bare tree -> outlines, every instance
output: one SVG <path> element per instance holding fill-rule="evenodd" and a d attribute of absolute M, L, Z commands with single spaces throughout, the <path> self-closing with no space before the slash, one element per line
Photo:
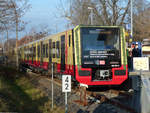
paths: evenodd
<path fill-rule="evenodd" d="M 39 27 L 33 27 L 31 28 L 29 33 L 28 33 L 18 41 L 19 45 L 21 45 L 34 41 L 45 37 L 51 34 L 51 30 L 48 25 L 44 24 L 40 24 L 40 25 L 37 26 Z"/>
<path fill-rule="evenodd" d="M 0 3 L 0 26 L 1 30 L 0 28 L 1 32 L 3 30 L 5 30 L 7 24 L 8 25 L 10 22 L 11 19 L 12 21 L 13 14 L 12 16 L 13 12 L 11 9 L 11 6 L 8 2 L 7 0 L 1 0 Z"/>
<path fill-rule="evenodd" d="M 69 20 L 72 25 L 75 26 L 79 24 L 83 24 L 87 25 L 90 24 L 89 19 L 90 15 L 90 11 L 88 8 L 88 7 L 92 7 L 93 9 L 93 21 L 94 25 L 121 25 L 130 24 L 131 20 L 130 17 L 130 1 L 132 0 L 60 0 L 60 4 L 57 9 L 59 9 L 61 17 L 65 18 L 65 19 Z M 134 0 L 133 5 L 133 39 L 136 40 L 143 40 L 141 39 L 150 37 L 150 30 L 149 32 L 150 24 L 150 14 L 149 2 L 146 0 Z M 66 2 L 67 2 L 70 4 L 65 7 Z"/>
<path fill-rule="evenodd" d="M 13 9 L 14 13 L 14 22 L 16 29 L 16 65 L 18 69 L 18 63 L 19 65 L 18 60 L 18 37 L 19 27 L 19 23 L 23 22 L 21 21 L 21 17 L 25 14 L 26 11 L 29 7 L 28 1 L 26 0 L 17 0 L 19 1 L 15 0 L 10 0 L 10 3 L 12 7 L 11 8 Z"/>
<path fill-rule="evenodd" d="M 68 7 L 68 10 L 67 10 L 62 7 L 60 8 L 62 12 L 61 13 L 63 18 L 69 18 L 69 19 L 73 25 L 84 24 L 89 24 L 90 22 L 89 23 L 90 9 L 89 11 L 88 7 L 92 7 L 94 9 L 93 20 L 95 25 L 123 25 L 126 20 L 127 22 L 128 11 L 130 7 L 130 0 L 70 0 L 70 7 Z"/>
<path fill-rule="evenodd" d="M 38 27 L 32 27 L 29 33 L 27 34 L 33 38 L 30 40 L 30 42 L 36 40 L 40 39 L 47 36 L 51 34 L 51 30 L 47 24 L 39 24 Z"/>
<path fill-rule="evenodd" d="M 150 29 L 149 31 L 150 25 L 150 8 L 146 8 L 148 9 L 145 9 L 141 12 L 137 14 L 134 14 L 134 40 L 137 41 L 141 41 L 145 38 L 150 38 Z"/>
<path fill-rule="evenodd" d="M 58 10 L 60 15 L 62 15 L 60 16 L 70 21 L 71 24 L 75 26 L 75 25 L 82 24 L 89 24 L 89 18 L 88 20 L 90 12 L 88 9 L 88 5 L 89 7 L 91 3 L 91 0 L 85 0 L 87 1 L 83 0 L 60 0 L 60 4 L 57 7 Z M 68 2 L 67 6 L 66 8 L 66 4 Z"/>
<path fill-rule="evenodd" d="M 13 12 L 11 9 L 11 6 L 8 2 L 7 0 L 1 0 L 0 3 L 0 32 L 2 32 L 6 31 L 7 39 L 8 41 L 8 33 L 10 28 L 12 27 L 11 24 L 12 19 L 13 15 L 12 16 Z"/>
<path fill-rule="evenodd" d="M 10 28 L 14 29 L 15 27 L 16 35 L 16 64 L 18 68 L 18 33 L 19 31 L 24 29 L 25 25 L 25 24 L 21 19 L 21 17 L 25 14 L 28 9 L 29 9 L 30 5 L 29 5 L 27 0 L 1 0 L 0 3 L 1 3 L 0 8 L 0 26 L 1 30 L 0 28 L 1 32 L 3 30 L 8 30 Z M 4 25 L 5 27 L 5 28 L 1 26 Z"/>

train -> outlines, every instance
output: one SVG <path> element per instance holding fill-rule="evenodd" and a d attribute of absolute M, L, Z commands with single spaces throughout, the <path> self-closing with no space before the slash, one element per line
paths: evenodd
<path fill-rule="evenodd" d="M 128 79 L 128 70 L 127 57 L 126 48 L 125 31 L 122 26 L 105 26 L 83 25 L 78 25 L 72 29 L 63 32 L 48 36 L 38 40 L 31 42 L 27 44 L 21 45 L 18 48 L 19 59 L 20 65 L 24 65 L 35 71 L 40 72 L 47 72 L 51 73 L 52 63 L 53 65 L 54 73 L 61 75 L 71 75 L 73 81 L 87 86 L 116 85 L 120 85 Z"/>

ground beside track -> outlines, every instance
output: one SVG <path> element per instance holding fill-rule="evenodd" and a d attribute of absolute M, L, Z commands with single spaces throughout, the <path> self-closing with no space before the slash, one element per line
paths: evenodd
<path fill-rule="evenodd" d="M 51 104 L 51 101 L 45 93 L 38 88 L 34 87 L 33 82 L 29 79 L 30 78 L 23 73 L 20 73 L 15 70 L 15 68 L 9 67 L 3 66 L 5 65 L 0 65 L 0 113 L 5 112 L 9 113 L 13 112 L 18 113 L 52 113 L 52 109 L 50 108 Z M 64 113 L 64 109 L 61 109 L 61 107 L 58 107 L 54 106 L 54 110 L 53 113 Z"/>
<path fill-rule="evenodd" d="M 68 94 L 68 102 L 69 112 L 67 113 L 130 113 L 129 111 L 118 107 L 118 106 L 111 104 L 113 103 L 105 102 L 100 103 L 94 102 L 89 102 L 94 100 L 88 100 L 89 104 L 90 105 L 86 106 L 85 107 L 75 102 L 77 100 L 79 100 L 79 92 L 72 90 L 72 92 Z M 33 84 L 38 88 L 46 93 L 49 98 L 51 98 L 51 79 L 49 78 L 44 77 L 34 73 L 30 73 L 29 76 L 32 81 Z M 65 109 L 65 104 L 64 106 L 65 101 L 64 98 L 65 96 L 63 92 L 62 94 L 61 83 L 62 82 L 58 82 L 57 80 L 55 81 L 54 82 L 54 102 L 56 105 L 61 107 Z M 102 90 L 101 95 L 106 95 L 108 98 L 113 99 L 119 102 L 126 103 L 124 104 L 128 105 L 130 100 L 128 97 L 128 99 L 121 96 L 118 97 L 117 95 L 112 93 L 112 94 L 108 91 L 103 91 Z"/>
<path fill-rule="evenodd" d="M 51 79 L 41 75 L 33 73 L 30 73 L 26 75 L 25 74 L 21 74 L 4 71 L 3 69 L 0 69 L 0 75 L 16 75 L 14 81 L 15 79 L 15 82 L 11 83 L 11 85 L 6 82 L 3 82 L 3 84 L 7 84 L 6 87 L 0 87 L 0 112 L 3 111 L 18 111 L 22 113 L 26 112 L 31 113 L 64 113 L 65 106 L 64 103 L 64 93 L 62 93 L 61 86 L 61 82 L 58 81 L 54 82 L 54 101 L 55 107 L 53 111 L 51 111 Z M 87 106 L 83 106 L 76 103 L 75 100 L 79 100 L 79 93 L 73 90 L 72 91 L 72 92 L 68 94 L 68 101 L 69 112 L 67 113 L 132 113 L 135 111 L 130 111 L 125 109 L 127 108 L 122 108 L 118 106 L 116 106 L 116 103 L 114 103 L 106 101 L 98 103 L 99 102 L 93 102 L 93 100 L 88 99 L 89 105 Z M 101 90 L 101 92 L 96 92 L 96 94 L 104 95 L 111 100 L 115 100 L 115 102 L 118 102 L 130 107 L 134 108 L 138 107 L 136 103 L 137 103 L 139 99 L 139 95 L 136 91 L 132 96 L 128 98 L 124 98 L 124 96 L 115 94 L 116 93 L 112 93 L 108 90 L 104 91 Z M 0 83 L 2 83 L 3 79 L 1 79 Z M 16 87 L 17 85 L 18 89 L 16 90 L 15 91 Z M 11 69 L 7 69 L 5 70 L 9 70 Z M 5 95 L 3 94 L 1 93 L 5 93 Z M 28 95 L 28 96 L 24 96 L 24 95 Z M 30 98 L 26 98 L 29 96 Z M 45 100 L 47 101 L 42 101 Z M 17 104 L 20 103 L 22 104 Z"/>

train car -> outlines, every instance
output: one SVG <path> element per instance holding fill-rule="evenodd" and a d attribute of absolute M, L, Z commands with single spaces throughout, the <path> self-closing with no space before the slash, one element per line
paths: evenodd
<path fill-rule="evenodd" d="M 30 48 L 28 49 L 21 49 L 25 51 L 24 52 L 20 63 L 25 63 L 33 68 L 33 67 L 37 70 L 50 72 L 52 63 L 54 67 L 54 73 L 65 74 L 72 75 L 73 80 L 77 81 L 78 83 L 83 84 L 88 86 L 111 85 L 119 85 L 123 83 L 128 77 L 128 73 L 127 58 L 126 51 L 125 32 L 124 28 L 119 26 L 95 26 L 83 25 L 79 25 L 74 28 L 70 30 L 46 37 L 44 38 L 19 47 L 20 48 Z M 28 58 L 26 57 L 31 56 Z"/>

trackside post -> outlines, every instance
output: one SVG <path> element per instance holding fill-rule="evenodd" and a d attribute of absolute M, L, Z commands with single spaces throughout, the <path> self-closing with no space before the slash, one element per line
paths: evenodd
<path fill-rule="evenodd" d="M 51 83 L 52 87 L 52 110 L 53 108 L 53 62 L 52 65 L 52 81 L 51 79 L 52 85 Z"/>
<path fill-rule="evenodd" d="M 65 113 L 69 112 L 68 111 L 68 107 L 67 98 L 67 92 L 71 92 L 71 75 L 63 75 L 62 78 L 62 92 L 65 92 Z"/>

